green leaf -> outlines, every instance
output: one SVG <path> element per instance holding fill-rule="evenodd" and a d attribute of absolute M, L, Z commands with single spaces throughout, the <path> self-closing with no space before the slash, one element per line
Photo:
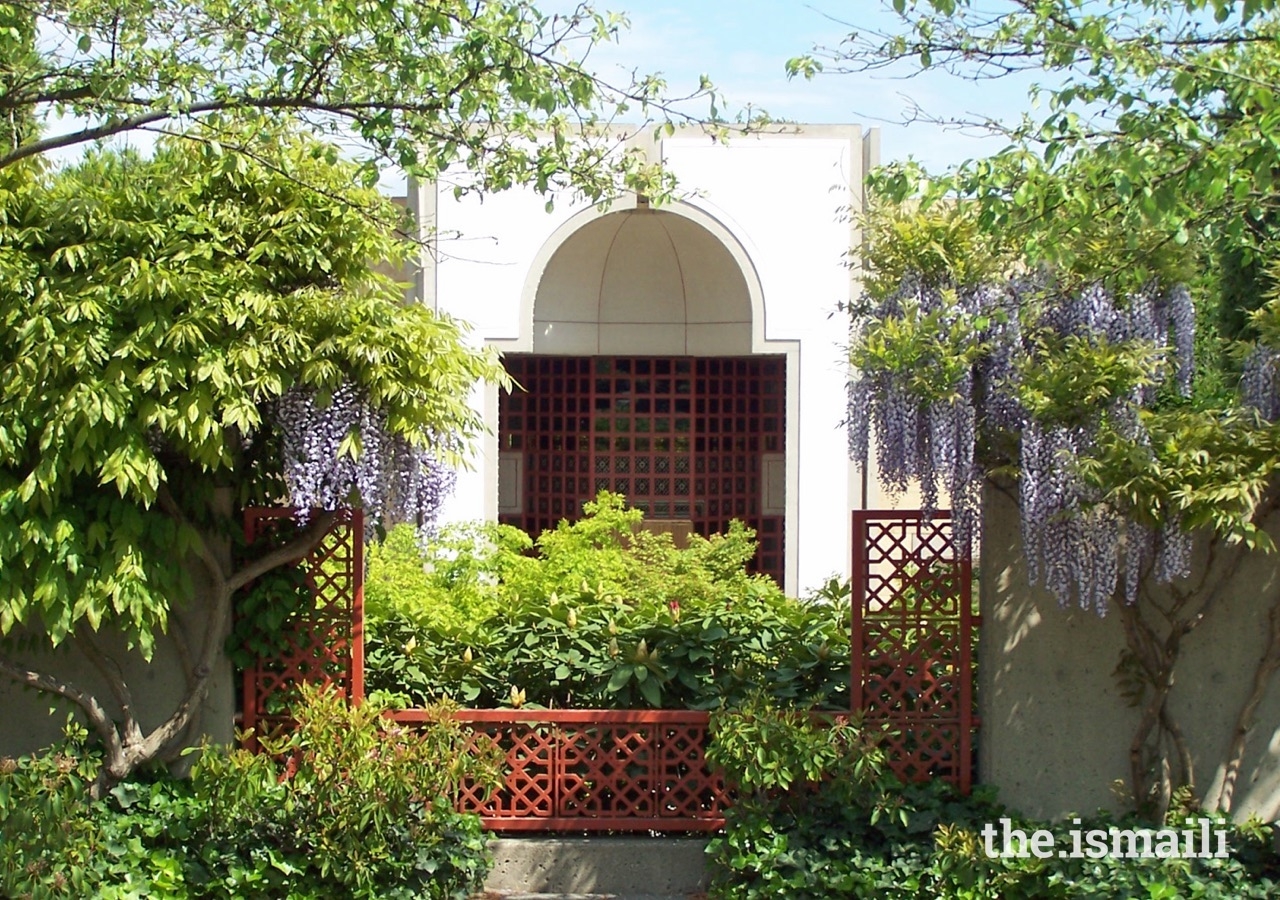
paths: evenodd
<path fill-rule="evenodd" d="M 607 686 L 607 690 L 611 693 L 615 693 L 623 689 L 632 679 L 632 670 L 628 667 L 622 667 L 615 670 L 610 677 Z"/>
<path fill-rule="evenodd" d="M 651 706 L 656 708 L 660 708 L 662 704 L 662 691 L 661 686 L 655 678 L 641 681 L 639 685 L 640 693 Z"/>

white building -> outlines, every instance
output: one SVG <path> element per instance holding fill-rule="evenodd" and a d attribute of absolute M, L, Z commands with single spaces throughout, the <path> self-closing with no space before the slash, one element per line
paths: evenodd
<path fill-rule="evenodd" d="M 846 458 L 847 318 L 838 311 L 858 290 L 848 253 L 861 241 L 853 215 L 862 208 L 864 172 L 876 162 L 878 133 L 855 126 L 802 126 L 793 133 L 735 138 L 727 146 L 689 129 L 643 147 L 676 175 L 682 200 L 656 208 L 633 195 L 605 209 L 559 197 L 552 212 L 533 190 L 455 199 L 451 189 L 423 184 L 410 200 L 439 241 L 415 288 L 423 302 L 473 324 L 475 338 L 500 349 L 522 390 L 500 396 L 492 385 L 475 400 L 491 432 L 446 509 L 446 519 L 500 518 L 536 532 L 581 513 L 581 503 L 604 487 L 621 492 L 652 519 L 709 534 L 738 517 L 757 529 L 761 547 L 756 567 L 775 575 L 793 595 L 849 568 L 850 508 L 885 505 Z"/>

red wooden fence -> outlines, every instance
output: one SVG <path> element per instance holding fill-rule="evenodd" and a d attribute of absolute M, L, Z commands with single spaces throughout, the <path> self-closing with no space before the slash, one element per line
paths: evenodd
<path fill-rule="evenodd" d="M 979 621 L 972 611 L 971 564 L 967 550 L 954 544 L 947 513 L 857 511 L 853 515 L 852 706 L 864 713 L 864 724 L 883 731 L 895 772 L 907 781 L 942 777 L 968 792 L 972 775 L 972 738 L 978 723 L 973 714 L 972 638 Z M 711 831 L 723 826 L 727 797 L 722 780 L 708 769 L 704 756 L 709 715 L 695 711 L 611 710 L 463 710 L 458 717 L 473 727 L 473 740 L 494 742 L 504 752 L 509 767 L 504 788 L 490 796 L 469 788 L 462 791 L 458 808 L 478 815 L 494 831 Z M 359 511 L 350 511 L 336 522 L 332 531 L 303 564 L 317 597 L 315 617 L 297 624 L 280 659 L 263 661 L 244 674 L 244 728 L 270 731 L 286 726 L 293 686 L 302 681 L 331 684 L 356 701 L 363 697 L 363 522 Z M 252 541 L 289 514 L 286 510 L 246 510 L 246 536 Z M 403 710 L 392 716 L 406 725 L 423 719 L 422 711 Z"/>
<path fill-rule="evenodd" d="M 364 529 L 362 510 L 343 510 L 321 543 L 300 563 L 317 600 L 313 617 L 291 623 L 285 640 L 286 648 L 276 659 L 262 660 L 243 673 L 242 727 L 250 734 L 245 746 L 257 749 L 255 734 L 274 732 L 289 723 L 287 710 L 297 683 L 328 684 L 351 699 L 359 700 L 364 698 L 363 613 Z M 245 539 L 251 543 L 294 515 L 290 509 L 252 508 L 245 510 Z"/>
<path fill-rule="evenodd" d="M 695 711 L 637 710 L 503 710 L 462 710 L 457 717 L 473 728 L 473 741 L 494 743 L 504 752 L 508 767 L 504 788 L 491 794 L 465 786 L 460 795 L 458 809 L 480 815 L 486 827 L 498 831 L 713 831 L 723 826 L 726 795 L 722 779 L 708 768 L 703 752 L 707 741 L 708 713 Z M 390 714 L 397 721 L 408 725 L 423 719 L 423 711 L 405 710 Z"/>
<path fill-rule="evenodd" d="M 882 730 L 893 770 L 907 782 L 941 778 L 954 784 L 965 794 L 970 790 L 973 770 L 972 739 L 977 727 L 973 699 L 973 635 L 978 623 L 972 604 L 972 568 L 969 550 L 954 541 L 948 512 L 938 511 L 927 517 L 919 511 L 857 511 L 853 512 L 852 619 L 852 706 L 864 713 L 864 725 Z"/>

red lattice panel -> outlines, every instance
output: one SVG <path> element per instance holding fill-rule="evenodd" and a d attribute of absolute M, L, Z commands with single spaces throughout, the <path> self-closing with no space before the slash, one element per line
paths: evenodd
<path fill-rule="evenodd" d="M 560 745 L 561 770 L 557 811 L 559 816 L 588 817 L 651 818 L 655 816 L 655 795 L 654 768 L 656 750 L 651 729 L 628 724 L 610 724 L 566 728 L 562 733 Z"/>
<path fill-rule="evenodd" d="M 555 814 L 554 774 L 556 770 L 557 735 L 551 727 L 534 723 L 515 722 L 477 725 L 472 734 L 472 747 L 484 742 L 491 746 L 496 745 L 502 750 L 509 767 L 504 787 L 490 794 L 473 784 L 464 784 L 460 792 L 459 807 L 489 818 L 552 818 Z"/>
<path fill-rule="evenodd" d="M 286 638 L 287 649 L 276 659 L 262 660 L 243 673 L 243 729 L 256 733 L 275 733 L 289 726 L 288 709 L 298 683 L 313 683 L 333 686 L 351 699 L 363 698 L 363 519 L 361 510 L 343 510 L 320 543 L 300 564 L 317 599 L 313 615 L 295 622 Z M 292 510 L 253 508 L 245 510 L 245 539 L 251 543 L 292 517 Z M 258 744 L 251 733 L 246 744 L 254 749 Z"/>
<path fill-rule="evenodd" d="M 705 536 L 723 532 L 733 518 L 756 528 L 760 546 L 753 568 L 783 580 L 783 516 L 762 513 L 762 455 L 783 452 L 785 444 L 785 357 L 774 356 L 735 358 L 580 358 L 510 355 L 505 360 L 509 373 L 522 388 L 500 399 L 499 433 L 501 450 L 524 455 L 523 513 L 503 516 L 503 520 L 535 534 L 582 515 L 582 504 L 604 489 L 620 493 L 652 519 L 691 520 L 695 531 Z"/>
<path fill-rule="evenodd" d="M 503 521 L 519 526 L 534 536 L 557 525 L 560 520 L 581 517 L 583 502 L 594 498 L 591 446 L 592 399 L 594 395 L 591 358 L 507 356 L 506 367 L 519 386 L 513 392 L 501 395 L 499 435 L 502 449 L 524 454 L 524 515 L 517 517 L 503 517 Z"/>
<path fill-rule="evenodd" d="M 498 831 L 575 831 L 598 830 L 639 831 L 710 831 L 723 826 L 726 794 L 722 780 L 708 769 L 704 755 L 708 724 L 706 712 L 634 710 L 463 710 L 457 716 L 472 727 L 475 740 L 495 741 L 506 753 L 508 770 L 502 790 L 487 796 L 472 786 L 464 786 L 459 797 L 459 809 L 480 814 L 486 827 Z M 421 711 L 405 710 L 390 714 L 398 721 L 408 723 L 420 720 Z"/>
<path fill-rule="evenodd" d="M 695 494 L 706 502 L 696 517 L 701 534 L 725 532 L 731 520 L 740 519 L 756 529 L 759 546 L 756 562 L 756 570 L 770 574 L 781 584 L 783 569 L 783 516 L 762 514 L 763 476 L 761 461 L 764 454 L 783 454 L 785 445 L 785 357 L 750 357 L 737 359 L 697 359 L 695 367 Z"/>
<path fill-rule="evenodd" d="M 972 568 L 968 550 L 954 544 L 948 512 L 935 512 L 930 518 L 917 511 L 858 511 L 853 513 L 853 592 L 852 679 L 854 708 L 863 712 L 867 726 L 883 730 L 893 769 L 904 781 L 943 778 L 968 793 L 972 780 L 972 742 L 977 723 L 973 708 L 973 639 L 978 622 L 972 608 Z"/>

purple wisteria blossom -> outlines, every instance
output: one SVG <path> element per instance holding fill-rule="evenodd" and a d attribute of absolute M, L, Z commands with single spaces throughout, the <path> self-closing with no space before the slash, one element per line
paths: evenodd
<path fill-rule="evenodd" d="M 380 521 L 415 523 L 426 532 L 434 528 L 444 499 L 454 487 L 455 473 L 432 453 L 432 441 L 424 447 L 388 430 L 385 413 L 373 406 L 354 386 L 342 385 L 323 402 L 312 388 L 294 388 L 281 397 L 275 405 L 275 420 L 283 435 L 284 474 L 291 501 L 302 520 L 314 509 L 330 510 L 355 504 L 361 505 L 371 526 Z"/>
<path fill-rule="evenodd" d="M 1115 344 L 1140 341 L 1165 352 L 1173 388 L 1188 397 L 1193 370 L 1195 314 L 1190 294 L 1183 285 L 1164 292 L 1153 285 L 1120 299 L 1098 284 L 1070 294 L 1055 291 L 1042 276 L 1026 276 L 998 285 L 943 290 L 911 279 L 871 309 L 860 325 L 901 315 L 912 304 L 923 314 L 939 312 L 944 326 L 950 317 L 964 317 L 985 349 L 970 370 L 960 375 L 950 399 L 923 400 L 911 390 L 912 371 L 857 371 L 850 382 L 848 414 L 850 457 L 865 466 L 873 444 L 880 476 L 891 490 L 903 491 L 912 481 L 920 485 L 925 510 L 933 509 L 943 485 L 950 495 L 957 539 L 967 541 L 976 532 L 983 468 L 978 462 L 977 435 L 1003 433 L 1017 439 L 1022 535 L 1030 580 L 1047 588 L 1064 605 L 1072 600 L 1102 615 L 1119 586 L 1132 603 L 1144 565 L 1162 582 L 1187 574 L 1192 540 L 1175 521 L 1155 530 L 1134 523 L 1099 498 L 1078 472 L 1077 459 L 1094 452 L 1101 427 L 1116 429 L 1140 446 L 1149 442 L 1138 411 L 1155 398 L 1155 387 L 1143 384 L 1071 424 L 1037 421 L 1019 401 L 1019 362 L 1035 351 L 1029 336 L 1075 337 Z M 1255 364 L 1258 393 L 1280 406 L 1275 390 L 1277 356 Z"/>

